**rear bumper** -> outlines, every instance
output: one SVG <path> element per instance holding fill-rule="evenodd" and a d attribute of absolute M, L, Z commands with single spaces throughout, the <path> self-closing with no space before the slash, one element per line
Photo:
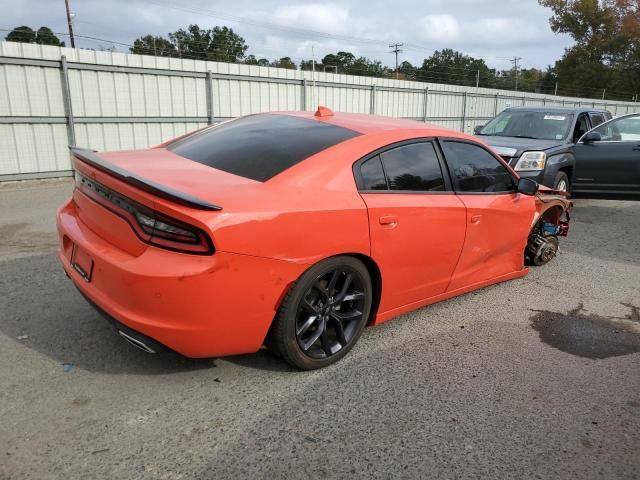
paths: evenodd
<path fill-rule="evenodd" d="M 253 352 L 260 349 L 283 294 L 306 267 L 296 263 L 217 251 L 214 256 L 197 256 L 167 251 L 150 246 L 137 256 L 123 251 L 99 236 L 79 219 L 75 204 L 71 201 L 59 210 L 57 216 L 59 243 L 58 255 L 66 273 L 83 295 L 110 319 L 120 325 L 178 353 L 190 357 L 209 357 Z M 88 283 L 70 263 L 72 245 L 85 252 L 94 262 L 91 278 Z"/>
<path fill-rule="evenodd" d="M 155 353 L 166 352 L 175 353 L 170 349 L 155 340 L 132 329 L 123 324 L 109 314 L 78 289 L 78 290 L 89 304 L 114 327 L 117 332 L 133 345 L 147 353 Z"/>

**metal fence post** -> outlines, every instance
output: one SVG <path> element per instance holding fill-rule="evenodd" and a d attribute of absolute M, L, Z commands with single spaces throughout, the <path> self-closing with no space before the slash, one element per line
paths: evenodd
<path fill-rule="evenodd" d="M 207 110 L 208 124 L 211 125 L 214 123 L 213 100 L 213 84 L 212 71 L 208 69 L 206 79 L 206 95 L 207 105 L 206 103 Z"/>
<path fill-rule="evenodd" d="M 465 90 L 462 95 L 463 96 L 463 100 L 462 121 L 462 132 L 466 131 L 465 130 L 466 123 L 467 97 L 467 93 Z"/>
<path fill-rule="evenodd" d="M 423 122 L 425 122 L 426 124 L 427 118 L 428 98 L 429 93 L 429 89 L 427 86 L 424 91 L 423 106 Z"/>
<path fill-rule="evenodd" d="M 75 128 L 70 91 L 68 68 L 66 56 L 62 55 L 60 60 L 61 66 L 61 81 L 63 100 L 67 126 L 67 133 L 69 145 L 76 146 Z"/>
<path fill-rule="evenodd" d="M 498 103 L 499 97 L 498 93 L 495 94 L 494 105 L 493 115 L 494 117 L 497 115 Z"/>
<path fill-rule="evenodd" d="M 375 114 L 375 110 L 376 104 L 375 106 L 376 100 L 376 86 L 375 84 L 371 86 L 371 90 L 370 95 L 371 96 L 370 101 L 370 114 L 374 115 Z"/>
<path fill-rule="evenodd" d="M 307 104 L 306 99 L 307 81 L 305 77 L 302 81 L 301 86 L 301 110 L 305 111 L 307 109 L 306 102 Z"/>

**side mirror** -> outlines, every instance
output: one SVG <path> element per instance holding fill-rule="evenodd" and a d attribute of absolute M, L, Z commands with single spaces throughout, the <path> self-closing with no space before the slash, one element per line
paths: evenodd
<path fill-rule="evenodd" d="M 588 143 L 592 142 L 601 141 L 601 135 L 599 132 L 591 131 L 585 134 L 582 138 L 582 140 L 585 144 Z"/>
<path fill-rule="evenodd" d="M 474 134 L 479 134 L 484 126 L 485 125 L 476 125 L 474 128 Z"/>
<path fill-rule="evenodd" d="M 521 177 L 518 182 L 517 188 L 518 192 L 527 195 L 531 196 L 535 195 L 538 190 L 539 186 L 537 182 L 529 178 Z"/>

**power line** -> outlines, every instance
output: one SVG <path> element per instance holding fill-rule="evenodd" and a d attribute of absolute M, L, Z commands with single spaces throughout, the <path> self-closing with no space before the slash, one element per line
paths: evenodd
<path fill-rule="evenodd" d="M 396 81 L 398 78 L 398 54 L 403 51 L 398 47 L 401 47 L 405 44 L 401 43 L 397 43 L 397 42 L 388 46 L 392 49 L 389 53 L 395 53 L 395 73 Z"/>

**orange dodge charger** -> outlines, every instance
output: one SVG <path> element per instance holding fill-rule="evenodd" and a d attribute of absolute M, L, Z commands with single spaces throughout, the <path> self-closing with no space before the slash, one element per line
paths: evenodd
<path fill-rule="evenodd" d="M 538 191 L 537 183 L 519 176 L 481 141 L 459 132 L 413 121 L 354 114 L 336 114 L 321 106 L 318 111 L 251 115 L 206 128 L 147 150 L 103 153 L 71 148 L 76 183 L 72 199 L 58 211 L 59 257 L 68 276 L 88 301 L 109 319 L 125 340 L 150 353 L 166 349 L 190 357 L 211 357 L 255 352 L 265 344 L 297 368 L 312 369 L 325 366 L 348 354 L 367 324 L 377 324 L 408 311 L 495 283 L 526 275 L 528 264 L 544 264 L 556 254 L 559 236 L 567 235 L 569 200 L 553 191 Z"/>

